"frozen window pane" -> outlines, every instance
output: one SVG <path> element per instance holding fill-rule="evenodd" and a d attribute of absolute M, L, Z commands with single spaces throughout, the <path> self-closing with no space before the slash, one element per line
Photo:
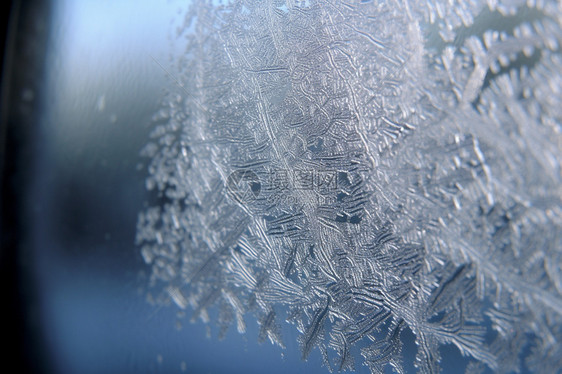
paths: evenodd
<path fill-rule="evenodd" d="M 561 173 L 562 61 L 559 51 L 562 11 L 558 2 L 526 1 L 263 1 L 241 0 L 221 3 L 198 1 L 191 6 L 180 34 L 188 48 L 175 58 L 178 85 L 154 120 L 158 123 L 144 152 L 150 159 L 147 186 L 161 201 L 139 214 L 137 240 L 152 271 L 151 284 L 162 299 L 194 311 L 194 317 L 209 322 L 211 309 L 219 312 L 212 322 L 219 326 L 221 337 L 231 324 L 244 334 L 247 314 L 260 325 L 260 339 L 285 347 L 281 326 L 291 323 L 298 332 L 303 360 L 316 348 L 321 352 L 326 367 L 332 370 L 353 369 L 357 363 L 367 365 L 373 373 L 385 372 L 388 366 L 402 373 L 404 358 L 424 374 L 439 371 L 440 347 L 453 344 L 468 360 L 467 371 L 476 372 L 486 367 L 503 373 L 523 369 L 551 374 L 562 369 Z M 417 345 L 417 357 L 401 357 L 404 331 L 412 332 Z"/>

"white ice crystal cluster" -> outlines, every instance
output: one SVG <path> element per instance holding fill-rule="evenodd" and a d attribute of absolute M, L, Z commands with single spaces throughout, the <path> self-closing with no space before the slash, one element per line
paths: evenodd
<path fill-rule="evenodd" d="M 562 3 L 537 0 L 387 0 L 234 0 L 223 3 L 194 1 L 178 34 L 188 43 L 184 54 L 174 57 L 179 85 L 156 116 L 152 139 L 143 152 L 149 159 L 147 186 L 155 198 L 151 207 L 139 214 L 137 240 L 146 263 L 151 266 L 151 285 L 162 301 L 171 300 L 208 323 L 210 309 L 219 310 L 216 322 L 222 334 L 232 324 L 243 334 L 248 313 L 260 324 L 260 338 L 284 347 L 281 326 L 289 322 L 298 330 L 303 359 L 318 348 L 329 370 L 347 370 L 362 362 L 374 373 L 384 373 L 388 364 L 397 372 L 403 372 L 402 341 L 402 331 L 411 330 L 418 346 L 414 364 L 421 373 L 439 372 L 441 345 L 454 344 L 470 361 L 466 371 L 533 372 L 552 373 L 562 371 L 562 54 Z"/>

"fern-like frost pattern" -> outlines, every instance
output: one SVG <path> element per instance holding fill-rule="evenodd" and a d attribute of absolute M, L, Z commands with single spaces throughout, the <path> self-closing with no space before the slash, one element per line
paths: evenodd
<path fill-rule="evenodd" d="M 143 153 L 149 159 L 147 187 L 158 200 L 139 215 L 137 239 L 144 260 L 151 265 L 151 285 L 159 299 L 193 311 L 193 319 L 210 320 L 209 310 L 216 309 L 220 337 L 232 326 L 244 334 L 248 313 L 259 325 L 259 342 L 268 340 L 284 349 L 282 327 L 289 322 L 298 330 L 303 360 L 318 348 L 328 370 L 353 370 L 358 363 L 368 366 L 372 373 L 384 373 L 388 365 L 398 373 L 404 372 L 402 355 L 403 331 L 410 330 L 417 344 L 416 367 L 422 373 L 439 372 L 441 345 L 452 344 L 470 361 L 466 372 L 479 372 L 486 368 L 499 372 L 532 371 L 551 374 L 562 370 L 562 194 L 561 183 L 562 109 L 561 3 L 540 1 L 433 1 L 237 0 L 224 3 L 194 1 L 178 34 L 188 43 L 184 55 L 173 57 L 181 84 L 155 116 L 156 127 Z"/>

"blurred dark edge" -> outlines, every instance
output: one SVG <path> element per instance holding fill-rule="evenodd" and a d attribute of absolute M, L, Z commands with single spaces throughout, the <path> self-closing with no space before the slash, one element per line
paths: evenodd
<path fill-rule="evenodd" d="M 2 60 L 0 150 L 0 185 L 1 189 L 0 210 L 0 285 L 2 326 L 1 330 L 3 367 L 19 373 L 45 373 L 50 368 L 43 338 L 39 332 L 37 305 L 37 291 L 32 270 L 30 228 L 27 222 L 31 208 L 27 194 L 34 176 L 33 163 L 41 137 L 41 115 L 44 111 L 39 93 L 44 89 L 45 60 L 49 38 L 52 1 L 18 0 L 3 1 L 0 12 L 2 36 L 1 41 Z M 33 92 L 33 100 L 22 100 L 22 92 Z"/>

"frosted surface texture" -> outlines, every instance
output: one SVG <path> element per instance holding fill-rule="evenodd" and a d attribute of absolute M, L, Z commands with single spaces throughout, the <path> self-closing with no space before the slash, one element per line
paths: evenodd
<path fill-rule="evenodd" d="M 139 215 L 137 241 L 146 263 L 150 265 L 152 294 L 161 302 L 172 301 L 198 319 L 217 325 L 222 335 L 231 325 L 243 334 L 248 320 L 260 325 L 259 339 L 285 347 L 281 327 L 289 323 L 299 332 L 303 360 L 318 348 L 328 369 L 338 371 L 366 364 L 372 372 L 403 371 L 403 360 L 413 361 L 421 373 L 438 372 L 441 345 L 453 344 L 469 361 L 467 372 L 532 370 L 546 374 L 562 371 L 562 198 L 561 180 L 562 58 L 560 53 L 562 9 L 560 2 L 487 0 L 375 1 L 263 1 L 241 0 L 223 4 L 195 1 L 177 35 L 187 42 L 187 49 L 172 60 L 178 83 L 154 118 L 155 130 L 143 153 L 149 159 L 147 186 L 158 200 Z M 409 328 L 418 344 L 416 357 L 402 357 L 403 332 Z"/>

